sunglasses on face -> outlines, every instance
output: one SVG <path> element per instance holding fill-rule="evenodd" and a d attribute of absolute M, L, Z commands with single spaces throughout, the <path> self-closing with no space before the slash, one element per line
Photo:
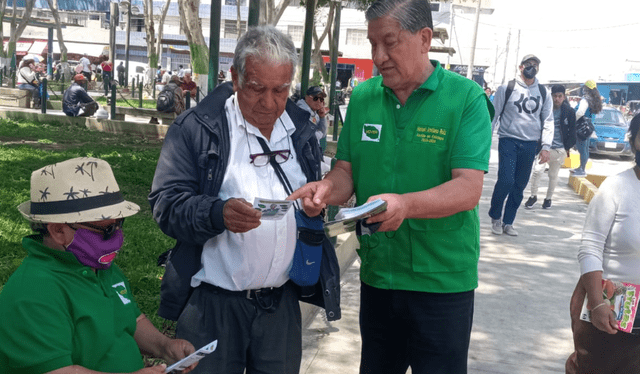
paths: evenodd
<path fill-rule="evenodd" d="M 318 100 L 322 102 L 324 102 L 324 97 L 321 97 L 317 96 L 313 98 L 313 101 L 318 101 Z"/>
<path fill-rule="evenodd" d="M 536 68 L 536 69 L 540 66 L 536 63 L 532 63 L 528 62 L 529 63 L 525 63 L 524 66 L 525 67 L 530 67 L 532 66 Z"/>
<path fill-rule="evenodd" d="M 114 223 L 108 226 L 104 227 L 96 226 L 91 224 L 85 223 L 81 223 L 75 224 L 82 228 L 87 228 L 94 232 L 98 232 L 102 233 L 104 242 L 109 239 L 118 231 L 122 229 L 123 221 L 124 223 L 124 218 L 118 220 Z M 72 229 L 77 230 L 77 228 L 69 225 Z"/>

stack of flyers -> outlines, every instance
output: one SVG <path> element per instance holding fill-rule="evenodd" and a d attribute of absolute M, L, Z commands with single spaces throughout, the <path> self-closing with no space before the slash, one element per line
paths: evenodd
<path fill-rule="evenodd" d="M 324 227 L 326 234 L 330 237 L 336 236 L 348 232 L 355 231 L 359 220 L 365 219 L 378 214 L 386 210 L 388 202 L 378 199 L 362 205 L 358 207 L 341 209 L 335 216 L 335 220 L 325 223 Z"/>

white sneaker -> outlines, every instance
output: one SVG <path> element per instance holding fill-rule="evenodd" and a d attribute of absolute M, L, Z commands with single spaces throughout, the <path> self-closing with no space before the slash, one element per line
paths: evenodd
<path fill-rule="evenodd" d="M 497 235 L 501 235 L 503 232 L 503 227 L 501 219 L 492 219 L 492 225 L 491 229 L 493 234 Z"/>
<path fill-rule="evenodd" d="M 573 174 L 574 177 L 577 178 L 584 178 L 588 175 L 583 171 L 579 170 L 576 170 Z"/>
<path fill-rule="evenodd" d="M 503 230 L 505 234 L 512 236 L 518 236 L 518 232 L 516 231 L 512 225 L 504 225 Z"/>

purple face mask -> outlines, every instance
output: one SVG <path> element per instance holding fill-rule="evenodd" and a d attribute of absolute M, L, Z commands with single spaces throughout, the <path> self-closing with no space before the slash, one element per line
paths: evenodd
<path fill-rule="evenodd" d="M 73 253 L 80 263 L 95 269 L 108 269 L 115 258 L 123 243 L 123 235 L 122 230 L 116 230 L 112 236 L 107 240 L 103 240 L 103 234 L 79 227 L 75 232 L 73 241 L 65 248 L 70 252 Z"/>

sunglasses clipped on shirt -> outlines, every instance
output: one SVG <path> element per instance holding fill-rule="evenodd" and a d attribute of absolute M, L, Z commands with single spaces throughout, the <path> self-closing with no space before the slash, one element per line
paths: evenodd
<path fill-rule="evenodd" d="M 102 233 L 104 241 L 109 240 L 113 235 L 117 231 L 122 229 L 124 218 L 116 220 L 116 222 L 110 225 L 105 227 L 101 227 L 86 223 L 75 223 L 82 228 L 88 228 L 93 231 Z M 69 225 L 72 229 L 77 230 L 77 227 L 72 227 L 74 226 Z"/>
<path fill-rule="evenodd" d="M 322 102 L 324 102 L 324 97 L 318 96 L 317 96 L 313 98 L 313 101 L 318 101 L 318 100 Z"/>

